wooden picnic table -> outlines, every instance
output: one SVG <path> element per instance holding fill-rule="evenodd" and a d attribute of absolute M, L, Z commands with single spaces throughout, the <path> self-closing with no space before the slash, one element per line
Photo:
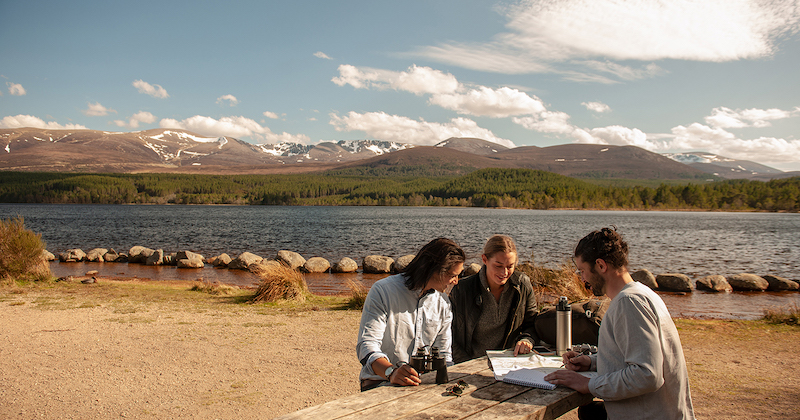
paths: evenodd
<path fill-rule="evenodd" d="M 593 397 L 589 394 L 581 394 L 571 389 L 559 386 L 554 391 L 515 385 L 496 381 L 485 357 L 448 367 L 449 384 L 435 385 L 435 371 L 422 375 L 422 384 L 415 387 L 382 386 L 374 389 L 345 397 L 279 417 L 283 420 L 294 419 L 354 419 L 358 418 L 383 419 L 525 419 L 547 420 L 554 419 L 579 406 L 592 401 Z M 468 386 L 459 397 L 446 395 L 446 388 L 456 383 L 460 379 L 466 380 Z"/>

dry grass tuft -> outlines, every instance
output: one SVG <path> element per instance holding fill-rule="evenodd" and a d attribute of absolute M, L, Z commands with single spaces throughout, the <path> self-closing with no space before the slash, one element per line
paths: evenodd
<path fill-rule="evenodd" d="M 214 295 L 230 295 L 234 293 L 237 288 L 233 286 L 218 283 L 218 282 L 201 281 L 197 281 L 190 289 L 192 291 L 197 291 Z"/>
<path fill-rule="evenodd" d="M 364 305 L 365 300 L 368 293 L 368 289 L 360 282 L 349 280 L 347 282 L 347 287 L 350 289 L 351 293 L 350 297 L 347 303 L 347 307 L 351 309 L 362 310 Z"/>
<path fill-rule="evenodd" d="M 800 326 L 800 305 L 793 303 L 793 304 L 780 308 L 770 309 L 764 310 L 764 319 L 775 324 L 783 324 Z"/>
<path fill-rule="evenodd" d="M 262 281 L 253 297 L 249 300 L 251 303 L 262 302 L 274 302 L 280 300 L 286 300 L 303 303 L 309 295 L 308 287 L 302 274 L 277 261 L 268 261 L 251 267 L 250 271 L 262 278 Z"/>
<path fill-rule="evenodd" d="M 574 302 L 586 299 L 591 296 L 579 276 L 575 273 L 575 269 L 568 263 L 564 263 L 560 264 L 558 269 L 551 269 L 536 265 L 532 263 L 526 262 L 517 266 L 516 269 L 526 274 L 531 280 L 537 300 L 540 304 L 547 303 L 555 303 L 559 296 L 566 296 L 570 302 Z"/>
<path fill-rule="evenodd" d="M 15 280 L 30 280 L 39 281 L 50 280 L 52 276 L 48 263 L 43 256 L 45 245 L 41 239 L 41 235 L 24 228 L 24 221 L 22 217 L 17 217 L 9 220 L 0 219 L 0 282 L 9 283 Z"/>

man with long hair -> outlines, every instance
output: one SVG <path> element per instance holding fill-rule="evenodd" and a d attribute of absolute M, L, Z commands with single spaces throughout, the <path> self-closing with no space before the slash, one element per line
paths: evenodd
<path fill-rule="evenodd" d="M 678 332 L 662 299 L 648 287 L 633 280 L 628 271 L 628 245 L 614 227 L 592 232 L 580 240 L 575 250 L 573 260 L 584 281 L 596 296 L 607 295 L 612 300 L 600 327 L 598 342 L 598 353 L 590 356 L 567 351 L 563 357 L 566 369 L 549 374 L 545 379 L 554 384 L 566 386 L 582 393 L 590 393 L 604 402 L 580 407 L 578 413 L 580 419 L 694 419 L 687 369 Z M 572 371 L 586 371 L 595 370 L 599 374 L 591 379 Z"/>

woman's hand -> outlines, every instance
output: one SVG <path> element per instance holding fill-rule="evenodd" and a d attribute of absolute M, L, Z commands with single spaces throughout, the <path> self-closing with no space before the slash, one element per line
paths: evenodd
<path fill-rule="evenodd" d="M 420 384 L 421 380 L 418 373 L 408 364 L 404 364 L 398 368 L 393 371 L 389 378 L 390 383 L 397 385 L 404 386 L 416 386 Z"/>
<path fill-rule="evenodd" d="M 532 344 L 527 340 L 521 340 L 517 342 L 517 343 L 514 350 L 514 356 L 517 356 L 519 354 L 526 354 L 531 352 L 533 348 Z"/>

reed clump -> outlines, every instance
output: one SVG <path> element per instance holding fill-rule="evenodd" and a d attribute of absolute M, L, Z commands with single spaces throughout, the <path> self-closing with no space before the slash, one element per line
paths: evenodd
<path fill-rule="evenodd" d="M 347 307 L 351 309 L 362 310 L 368 293 L 368 289 L 360 282 L 351 280 L 348 280 L 346 284 L 350 291 L 350 297 L 347 303 Z"/>
<path fill-rule="evenodd" d="M 280 300 L 286 300 L 301 303 L 305 302 L 309 294 L 308 288 L 303 275 L 299 272 L 277 261 L 267 261 L 250 267 L 250 271 L 259 276 L 262 280 L 254 295 L 248 300 L 252 303 L 261 302 L 274 302 Z"/>
<path fill-rule="evenodd" d="M 16 280 L 24 280 L 43 281 L 52 279 L 52 275 L 47 261 L 44 257 L 45 245 L 40 236 L 24 227 L 24 221 L 22 217 L 17 217 L 8 220 L 0 219 L 0 282 L 6 283 Z"/>
<path fill-rule="evenodd" d="M 800 326 L 800 305 L 794 303 L 785 307 L 768 309 L 764 311 L 764 319 L 769 322 L 776 324 L 783 324 Z"/>
<path fill-rule="evenodd" d="M 590 294 L 585 287 L 584 283 L 576 273 L 574 268 L 568 263 L 560 263 L 557 269 L 552 269 L 536 265 L 531 262 L 525 262 L 518 265 L 515 269 L 524 273 L 530 278 L 537 300 L 540 304 L 553 303 L 561 296 L 566 296 L 570 302 L 580 301 L 589 298 Z"/>
<path fill-rule="evenodd" d="M 217 282 L 211 282 L 203 280 L 204 281 L 198 281 L 189 289 L 192 291 L 196 291 L 213 295 L 230 295 L 234 293 L 237 288 L 229 285 L 221 284 Z"/>

